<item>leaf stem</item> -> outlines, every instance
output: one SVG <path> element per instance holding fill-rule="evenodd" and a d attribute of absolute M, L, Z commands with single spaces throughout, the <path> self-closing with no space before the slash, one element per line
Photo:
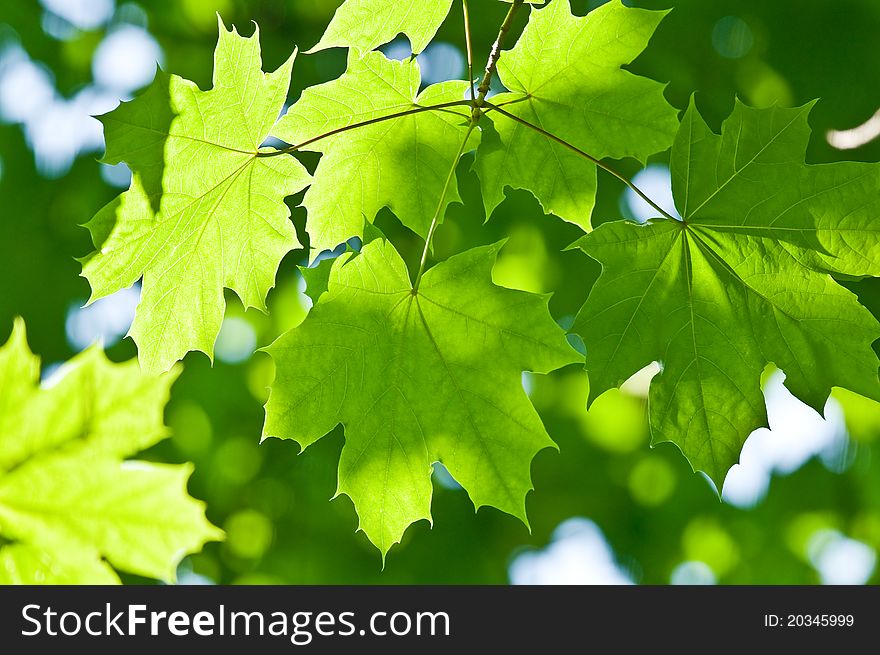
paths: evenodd
<path fill-rule="evenodd" d="M 530 96 L 524 96 L 512 99 L 499 103 L 495 104 L 493 103 L 492 107 L 499 108 L 504 107 L 510 105 L 516 104 L 530 100 Z M 491 106 L 487 109 L 491 110 Z"/>
<path fill-rule="evenodd" d="M 301 143 L 269 152 L 258 152 L 256 156 L 260 158 L 265 157 L 273 157 L 296 152 L 307 146 L 324 139 L 349 131 L 391 120 L 430 111 L 435 111 L 458 106 L 467 106 L 473 104 L 468 100 L 461 100 L 432 105 L 422 106 L 355 123 L 332 130 L 309 139 Z"/>
<path fill-rule="evenodd" d="M 665 217 L 672 220 L 679 220 L 657 204 L 631 181 L 609 165 L 558 136 L 493 104 L 485 102 L 485 106 L 516 122 L 537 132 L 577 154 L 587 159 L 621 181 L 647 203 Z"/>
<path fill-rule="evenodd" d="M 473 64 L 473 51 L 468 0 L 462 0 L 464 21 L 468 73 L 468 77 L 470 96 L 471 102 L 475 101 L 474 75 Z"/>
<path fill-rule="evenodd" d="M 420 283 L 425 272 L 425 268 L 433 237 L 438 225 L 445 206 L 445 202 L 452 184 L 459 161 L 465 151 L 471 135 L 476 127 L 476 124 L 472 122 L 469 127 L 455 157 L 446 179 L 438 204 L 430 225 L 428 233 L 425 240 L 425 246 L 421 257 L 419 269 L 413 285 L 413 294 L 415 295 L 418 291 Z"/>
<path fill-rule="evenodd" d="M 481 109 L 485 103 L 486 97 L 490 89 L 491 80 L 495 73 L 505 39 L 512 27 L 515 16 L 524 3 L 524 0 L 514 0 L 499 30 L 498 35 L 492 47 L 486 66 L 484 75 L 477 89 L 478 94 L 473 103 L 472 122 L 477 123 L 482 113 Z"/>

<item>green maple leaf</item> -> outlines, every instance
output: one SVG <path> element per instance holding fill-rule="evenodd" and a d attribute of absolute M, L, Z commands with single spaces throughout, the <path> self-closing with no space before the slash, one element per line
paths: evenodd
<path fill-rule="evenodd" d="M 335 47 L 349 47 L 365 53 L 391 41 L 401 33 L 409 39 L 412 52 L 417 54 L 423 51 L 432 40 L 449 13 L 454 0 L 346 0 L 337 10 L 321 39 L 308 53 Z M 541 4 L 544 0 L 527 0 L 526 4 Z M 510 3 L 514 0 L 501 0 Z"/>
<path fill-rule="evenodd" d="M 219 539 L 223 534 L 205 519 L 203 505 L 186 495 L 186 483 L 192 471 L 191 465 L 172 466 L 125 460 L 130 456 L 167 437 L 161 416 L 177 371 L 156 378 L 143 375 L 134 361 L 120 365 L 110 363 L 96 347 L 88 350 L 66 364 L 58 380 L 47 386 L 39 386 L 39 361 L 27 348 L 24 323 L 17 319 L 10 340 L 0 350 L 0 536 L 14 543 L 0 548 L 0 583 L 119 583 L 111 566 L 144 576 L 172 580 L 182 555 L 197 551 L 206 541 Z"/>
<path fill-rule="evenodd" d="M 287 95 L 294 55 L 274 73 L 263 74 L 258 32 L 248 39 L 226 30 L 222 23 L 214 61 L 214 89 L 204 92 L 187 79 L 160 73 L 145 94 L 102 117 L 107 139 L 107 163 L 126 162 L 133 171 L 132 188 L 102 210 L 87 224 L 98 251 L 84 261 L 83 275 L 90 281 L 93 301 L 143 279 L 143 293 L 131 331 L 145 370 L 157 372 L 166 370 L 190 350 L 201 350 L 210 356 L 224 315 L 223 287 L 233 289 L 247 307 L 265 308 L 265 300 L 283 255 L 300 246 L 284 199 L 304 188 L 311 178 L 294 157 L 259 157 L 260 147 L 280 114 Z"/>
<path fill-rule="evenodd" d="M 870 398 L 879 399 L 878 360 L 871 346 L 880 334 L 878 321 L 831 275 L 866 276 L 880 274 L 880 224 L 876 191 L 880 182 L 880 165 L 852 163 L 804 165 L 810 131 L 807 120 L 809 108 L 757 110 L 738 104 L 718 137 L 706 126 L 692 102 L 672 150 L 672 175 L 676 205 L 684 221 L 654 220 L 643 226 L 621 222 L 604 224 L 578 243 L 584 251 L 603 265 L 603 271 L 573 327 L 585 340 L 592 399 L 656 359 L 663 371 L 652 381 L 649 394 L 650 422 L 654 442 L 671 441 L 679 446 L 694 468 L 706 472 L 720 486 L 751 431 L 766 425 L 767 417 L 759 380 L 766 365 L 771 362 L 786 373 L 786 387 L 820 413 L 833 386 L 844 387 Z"/>
<path fill-rule="evenodd" d="M 492 97 L 491 102 L 518 117 L 548 131 L 599 159 L 632 157 L 644 162 L 649 155 L 668 149 L 678 126 L 677 111 L 664 100 L 664 85 L 621 69 L 643 51 L 665 12 L 627 8 L 617 0 L 605 4 L 583 17 L 572 16 L 569 0 L 555 0 L 542 9 L 533 11 L 527 26 L 515 47 L 501 56 L 498 66 L 499 78 L 510 92 Z M 487 216 L 504 200 L 506 187 L 530 190 L 540 202 L 545 211 L 588 230 L 596 193 L 596 168 L 595 164 L 512 119 L 488 112 L 495 129 L 485 132 L 475 165 L 481 181 Z"/>
<path fill-rule="evenodd" d="M 295 439 L 304 449 L 342 423 L 347 440 L 340 459 L 338 493 L 348 495 L 356 506 L 361 528 L 384 555 L 413 521 L 430 518 L 432 462 L 441 461 L 469 494 L 476 507 L 491 505 L 526 521 L 525 496 L 531 488 L 530 463 L 537 452 L 553 444 L 521 386 L 523 370 L 545 373 L 580 359 L 548 312 L 547 297 L 497 287 L 491 283 L 491 270 L 499 245 L 476 248 L 429 269 L 415 293 L 403 261 L 390 243 L 378 239 L 365 246 L 359 256 L 348 252 L 334 262 L 326 288 L 303 324 L 284 335 L 268 349 L 278 368 L 267 405 L 264 436 Z"/>
<path fill-rule="evenodd" d="M 400 32 L 409 38 L 413 53 L 420 53 L 431 41 L 449 12 L 454 0 L 396 0 L 392 2 L 385 0 L 346 0 L 338 9 L 321 39 L 309 52 L 314 52 L 334 47 L 348 47 L 367 52 L 393 40 Z"/>
<path fill-rule="evenodd" d="M 371 222 L 381 208 L 388 206 L 406 226 L 425 238 L 450 168 L 468 131 L 469 107 L 449 107 L 442 111 L 428 111 L 395 118 L 322 139 L 305 149 L 324 153 L 303 203 L 308 212 L 308 230 L 314 255 L 332 248 L 354 236 L 362 237 L 366 220 Z M 426 106 L 464 100 L 467 84 L 464 80 L 434 84 L 419 94 L 421 76 L 417 61 L 394 61 L 375 51 L 361 59 L 351 54 L 346 72 L 336 80 L 307 89 L 276 126 L 272 134 L 288 143 L 297 144 L 338 129 Z M 454 183 L 446 197 L 443 209 L 450 203 L 461 201 Z"/>

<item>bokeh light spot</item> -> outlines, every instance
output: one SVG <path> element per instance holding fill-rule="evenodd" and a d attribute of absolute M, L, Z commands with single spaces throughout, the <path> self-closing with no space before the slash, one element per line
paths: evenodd
<path fill-rule="evenodd" d="M 153 80 L 158 64 L 162 63 L 163 57 L 161 49 L 153 37 L 143 28 L 130 25 L 125 25 L 110 32 L 99 45 L 94 54 L 92 68 L 95 83 L 124 97 L 147 85 Z"/>
<path fill-rule="evenodd" d="M 81 350 L 96 342 L 101 342 L 106 348 L 114 345 L 126 334 L 134 319 L 135 310 L 140 299 L 140 286 L 136 284 L 129 288 L 121 290 L 84 307 L 78 302 L 69 309 L 65 323 L 65 329 L 69 345 L 75 350 Z"/>
<path fill-rule="evenodd" d="M 819 574 L 822 585 L 865 585 L 870 579 L 876 566 L 877 556 L 876 551 L 866 544 L 850 538 L 835 530 L 819 530 L 811 536 L 807 548 L 809 559 Z"/>
<path fill-rule="evenodd" d="M 634 500 L 643 506 L 657 506 L 662 504 L 670 497 L 676 486 L 676 475 L 669 464 L 657 454 L 650 454 L 641 459 L 632 469 L 629 476 L 628 484 L 630 492 Z"/>
<path fill-rule="evenodd" d="M 670 579 L 670 584 L 675 585 L 713 585 L 717 584 L 716 576 L 712 568 L 705 563 L 700 561 L 686 561 L 678 565 L 672 572 Z"/>
<path fill-rule="evenodd" d="M 0 54 L 0 119 L 10 123 L 24 123 L 44 107 L 52 103 L 55 96 L 54 81 L 49 71 L 44 67 L 30 60 L 26 53 L 18 47 L 9 47 Z"/>
<path fill-rule="evenodd" d="M 172 432 L 172 441 L 177 449 L 186 457 L 192 459 L 198 458 L 206 453 L 210 447 L 213 439 L 213 432 L 209 417 L 199 405 L 189 402 L 183 402 L 173 405 L 168 411 L 168 424 Z"/>
<path fill-rule="evenodd" d="M 217 15 L 226 16 L 232 12 L 231 4 L 231 0 L 180 0 L 180 6 L 187 19 L 196 27 L 206 32 L 215 31 L 217 26 Z"/>
<path fill-rule="evenodd" d="M 223 323 L 214 348 L 215 356 L 221 361 L 228 364 L 236 364 L 241 363 L 249 359 L 256 349 L 257 339 L 255 330 L 245 318 L 234 316 L 225 319 Z"/>
<path fill-rule="evenodd" d="M 230 516 L 224 524 L 223 528 L 226 533 L 225 547 L 234 555 L 244 559 L 258 559 L 263 556 L 270 546 L 273 540 L 274 530 L 271 520 L 261 513 L 253 510 L 242 510 Z"/>
<path fill-rule="evenodd" d="M 214 454 L 213 470 L 229 484 L 239 485 L 247 483 L 256 477 L 262 465 L 262 452 L 257 442 L 253 439 L 241 438 L 232 438 L 221 443 Z"/>
<path fill-rule="evenodd" d="M 592 520 L 576 516 L 561 523 L 553 533 L 552 543 L 542 550 L 527 550 L 515 556 L 508 569 L 510 583 L 516 585 L 546 585 L 551 584 L 568 585 L 581 584 L 604 585 L 626 585 L 634 583 L 631 575 L 618 564 L 613 551 L 600 528 Z"/>
<path fill-rule="evenodd" d="M 632 182 L 650 198 L 662 208 L 676 218 L 680 218 L 675 206 L 672 191 L 671 174 L 668 166 L 661 164 L 653 164 L 640 171 L 633 177 Z M 660 213 L 631 189 L 627 188 L 624 193 L 623 199 L 625 204 L 624 209 L 628 216 L 640 223 L 644 223 L 653 218 L 661 218 Z"/>
<path fill-rule="evenodd" d="M 130 185 L 132 176 L 131 171 L 124 162 L 115 165 L 101 164 L 101 176 L 104 181 L 111 186 L 122 189 L 127 189 Z"/>
<path fill-rule="evenodd" d="M 784 385 L 784 373 L 774 370 L 764 387 L 770 428 L 756 430 L 748 438 L 741 453 L 739 463 L 730 469 L 723 486 L 722 498 L 730 504 L 745 508 L 754 506 L 764 498 L 774 473 L 786 475 L 798 469 L 814 456 L 819 456 L 833 469 L 845 468 L 848 443 L 843 413 L 838 402 L 830 398 L 825 407 L 825 418 L 795 397 Z"/>
<path fill-rule="evenodd" d="M 722 576 L 733 569 L 739 561 L 739 551 L 735 541 L 713 518 L 699 517 L 690 522 L 685 529 L 682 536 L 682 544 L 685 560 L 701 561 L 707 564 L 718 576 Z"/>
<path fill-rule="evenodd" d="M 454 478 L 445 466 L 440 462 L 435 462 L 433 465 L 433 479 L 437 484 L 446 489 L 458 491 L 464 489 Z"/>
<path fill-rule="evenodd" d="M 537 293 L 544 293 L 550 290 L 555 280 L 557 272 L 552 259 L 548 253 L 544 237 L 540 230 L 534 225 L 522 223 L 513 227 L 508 235 L 508 239 L 498 256 L 492 271 L 492 279 L 495 284 L 509 288 Z"/>
<path fill-rule="evenodd" d="M 595 400 L 583 417 L 583 423 L 586 435 L 593 443 L 610 452 L 617 453 L 629 453 L 641 447 L 648 440 L 648 431 L 643 401 L 623 393 L 618 389 L 611 389 Z"/>
<path fill-rule="evenodd" d="M 81 30 L 93 30 L 103 25 L 112 17 L 115 6 L 114 0 L 40 0 L 44 8 Z"/>
<path fill-rule="evenodd" d="M 454 45 L 446 42 L 433 42 L 417 58 L 422 74 L 422 85 L 428 85 L 450 80 L 457 80 L 466 75 L 466 58 L 460 49 Z"/>
<path fill-rule="evenodd" d="M 716 51 L 725 58 L 736 59 L 743 57 L 750 52 L 754 44 L 754 35 L 748 24 L 741 18 L 734 16 L 727 16 L 717 21 L 712 31 L 712 44 Z"/>

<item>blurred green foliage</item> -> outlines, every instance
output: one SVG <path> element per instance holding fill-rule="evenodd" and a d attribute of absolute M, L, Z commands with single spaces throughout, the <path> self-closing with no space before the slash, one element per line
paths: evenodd
<path fill-rule="evenodd" d="M 510 558 L 524 548 L 545 546 L 558 523 L 572 516 L 589 516 L 603 530 L 623 566 L 641 583 L 667 583 L 674 568 L 685 559 L 706 562 L 722 583 L 817 583 L 806 547 L 817 530 L 834 529 L 880 550 L 880 409 L 852 394 L 840 395 L 851 434 L 852 465 L 837 475 L 815 458 L 791 475 L 774 477 L 767 498 L 751 511 L 720 503 L 714 491 L 670 444 L 649 450 L 642 400 L 614 390 L 601 398 L 588 416 L 582 410 L 588 383 L 575 366 L 548 377 L 532 376 L 533 399 L 561 452 L 543 451 L 533 465 L 535 488 L 528 499 L 531 535 L 517 520 L 487 508 L 476 514 L 463 491 L 436 484 L 433 530 L 424 521 L 412 527 L 390 554 L 384 572 L 375 549 L 355 529 L 358 521 L 347 498 L 333 499 L 342 430 L 298 456 L 295 444 L 272 440 L 258 444 L 271 362 L 259 352 L 241 364 L 209 363 L 203 355 L 188 355 L 166 415 L 175 436 L 147 453 L 154 460 L 196 463 L 189 492 L 208 503 L 208 518 L 227 532 L 228 540 L 186 560 L 183 568 L 224 583 L 505 583 Z M 666 96 L 681 109 L 694 91 L 702 112 L 716 130 L 738 96 L 753 105 L 798 104 L 822 97 L 813 114 L 809 161 L 880 160 L 880 139 L 844 154 L 827 145 L 825 131 L 859 126 L 880 107 L 880 4 L 874 0 L 640 0 L 626 3 L 655 9 L 674 6 L 647 51 L 630 69 L 669 84 Z M 65 336 L 65 314 L 89 296 L 75 259 L 91 250 L 87 232 L 79 227 L 118 192 L 103 182 L 94 156 L 80 157 L 67 175 L 55 180 L 41 178 L 20 126 L 0 123 L 0 343 L 6 340 L 16 314 L 26 318 L 31 346 L 47 363 L 65 360 L 74 353 Z M 436 238 L 436 257 L 510 236 L 495 273 L 498 282 L 534 291 L 554 293 L 550 309 L 563 323 L 581 307 L 598 272 L 598 266 L 580 253 L 562 250 L 580 235 L 577 227 L 541 217 L 537 202 L 524 192 L 513 192 L 485 226 L 477 181 L 466 158 L 459 171 L 465 207 L 454 206 Z M 305 51 L 317 42 L 339 0 L 142 0 L 148 27 L 165 53 L 165 68 L 208 88 L 218 13 L 247 34 L 252 20 L 260 24 L 266 70 L 279 66 L 295 44 Z M 4 0 L 0 5 L 0 44 L 15 41 L 52 71 L 59 92 L 67 97 L 90 82 L 92 54 L 103 32 L 83 32 L 64 42 L 47 35 L 41 24 L 42 10 L 37 0 Z M 270 316 L 244 310 L 231 296 L 229 314 L 249 320 L 262 347 L 302 319 L 306 312 L 296 266 L 304 257 L 302 251 L 287 256 L 270 297 Z M 290 100 L 306 87 L 334 78 L 344 70 L 345 52 L 334 50 L 297 58 Z M 471 1 L 475 46 L 481 64 L 507 7 L 494 0 Z M 623 185 L 603 173 L 594 224 L 621 218 Z M 411 263 L 417 260 L 423 244 L 386 212 L 377 221 Z M 874 280 L 851 283 L 866 305 L 880 316 L 880 284 Z M 457 4 L 437 39 L 461 45 L 461 11 Z M 120 362 L 136 355 L 130 339 L 111 347 L 110 357 Z M 289 201 L 302 240 L 304 216 L 295 197 Z M 632 176 L 638 163 L 624 160 L 618 168 Z M 600 2 L 574 1 L 581 14 Z"/>

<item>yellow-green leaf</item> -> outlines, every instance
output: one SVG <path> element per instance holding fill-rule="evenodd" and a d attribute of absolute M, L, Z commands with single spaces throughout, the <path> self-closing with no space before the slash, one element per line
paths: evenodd
<path fill-rule="evenodd" d="M 184 78 L 160 73 L 146 93 L 102 117 L 107 138 L 107 163 L 125 162 L 133 171 L 132 188 L 98 213 L 87 226 L 98 250 L 84 261 L 83 274 L 92 286 L 92 301 L 143 280 L 142 296 L 130 334 L 138 344 L 141 365 L 149 372 L 165 371 L 192 349 L 211 354 L 225 311 L 224 288 L 234 289 L 246 307 L 265 308 L 265 300 L 283 255 L 300 246 L 284 199 L 306 187 L 311 179 L 305 169 L 291 156 L 263 157 L 261 148 L 286 101 L 294 56 L 273 73 L 263 74 L 258 32 L 246 39 L 221 24 L 214 62 L 214 88 L 205 92 Z"/>
<path fill-rule="evenodd" d="M 124 364 L 111 364 L 96 347 L 88 350 L 64 365 L 47 384 L 40 385 L 36 360 L 26 345 L 24 322 L 17 320 L 10 341 L 0 349 L 0 466 L 0 536 L 13 544 L 0 550 L 0 579 L 12 582 L 107 583 L 117 579 L 104 560 L 119 570 L 172 581 L 181 556 L 199 550 L 206 541 L 219 539 L 222 533 L 205 520 L 203 504 L 187 496 L 186 483 L 192 471 L 191 465 L 175 466 L 155 464 L 125 459 L 167 437 L 161 414 L 177 371 L 156 378 L 142 375 L 135 360 Z"/>

